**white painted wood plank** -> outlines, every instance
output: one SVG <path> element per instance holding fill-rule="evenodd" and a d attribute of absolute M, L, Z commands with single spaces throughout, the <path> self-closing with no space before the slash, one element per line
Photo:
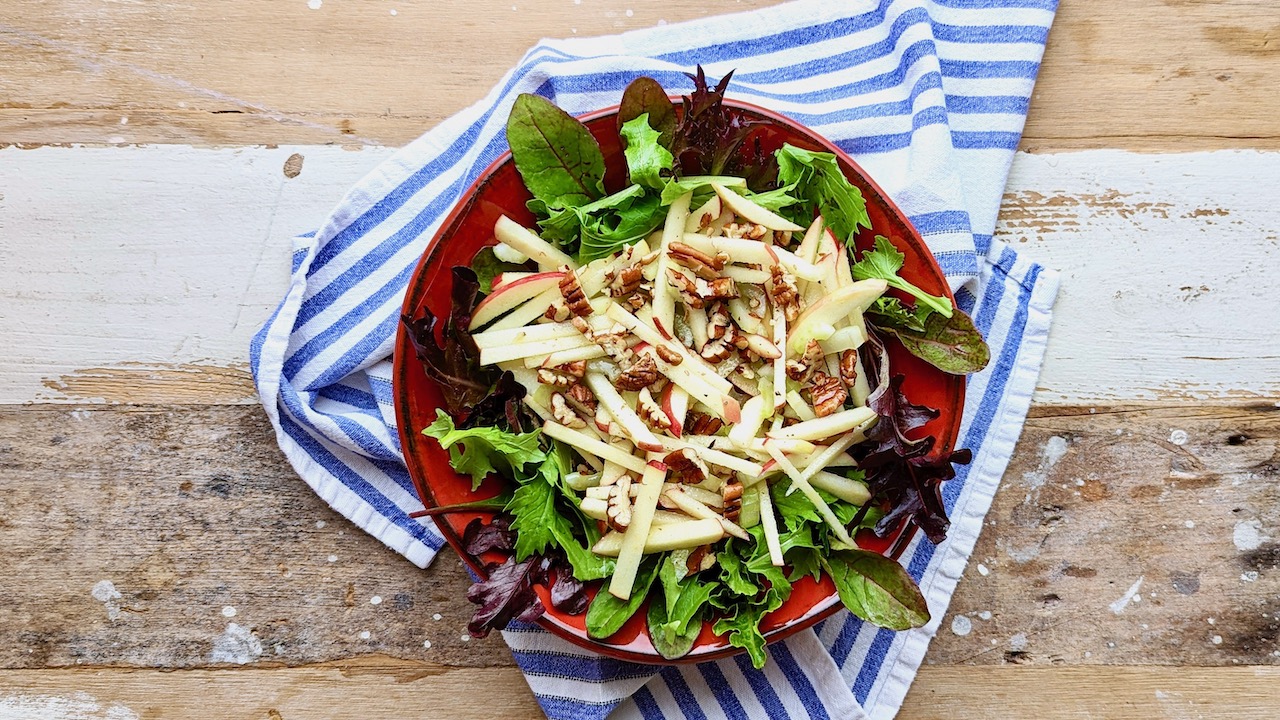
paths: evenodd
<path fill-rule="evenodd" d="M 385 148 L 350 150 L 329 146 L 221 149 L 161 146 L 144 147 L 0 149 L 0 348 L 0 403 L 126 400 L 253 402 L 244 374 L 248 339 L 277 303 L 287 275 L 290 236 L 314 226 L 353 183 L 393 151 Z M 1168 399 L 1280 397 L 1280 311 L 1265 298 L 1280 287 L 1280 153 L 1222 152 L 1164 155 L 1093 151 L 1050 155 L 1017 155 L 998 235 L 1065 276 L 1037 402 L 1062 404 Z M 295 152 L 304 158 L 300 175 L 286 178 L 283 165 Z M 150 387 L 139 394 L 119 393 L 122 377 Z M 212 375 L 221 379 L 211 397 L 209 384 L 183 382 Z"/>

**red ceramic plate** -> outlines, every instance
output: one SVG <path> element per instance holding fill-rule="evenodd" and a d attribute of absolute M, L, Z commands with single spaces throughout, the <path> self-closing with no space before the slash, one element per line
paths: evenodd
<path fill-rule="evenodd" d="M 402 312 L 416 318 L 424 305 L 440 316 L 448 316 L 452 266 L 469 264 L 478 249 L 494 243 L 492 228 L 501 213 L 530 227 L 536 220 L 524 205 L 530 196 L 507 152 L 483 172 L 447 218 L 421 260 L 408 287 Z M 439 445 L 419 432 L 433 421 L 443 403 L 437 384 L 426 376 L 402 326 L 394 352 L 394 389 L 397 419 L 408 469 L 423 503 L 430 508 L 499 494 L 500 484 L 491 478 L 474 494 L 469 477 L 455 474 Z M 907 258 L 900 275 L 930 293 L 952 297 L 942 273 L 917 232 L 887 196 L 847 155 L 818 135 L 791 120 L 757 106 L 726 100 L 727 105 L 740 109 L 747 115 L 767 122 L 758 133 L 766 153 L 786 144 L 836 154 L 846 176 L 864 194 L 872 228 L 861 232 L 856 241 L 859 248 L 869 247 L 877 234 L 890 237 Z M 894 373 L 906 374 L 903 390 L 912 401 L 940 409 L 940 415 L 917 433 L 937 436 L 937 454 L 951 450 L 958 434 L 964 393 L 964 378 L 943 373 L 890 343 L 889 352 Z M 647 633 L 643 608 L 614 636 L 603 642 L 587 637 L 584 615 L 571 616 L 552 609 L 545 589 L 538 588 L 548 612 L 539 622 L 544 628 L 580 646 L 619 659 L 648 663 L 668 663 L 656 652 Z M 763 620 L 762 630 L 769 641 L 780 640 L 833 614 L 841 605 L 832 583 L 825 577 L 818 583 L 807 577 L 796 583 L 788 601 Z M 626 168 L 616 129 L 616 107 L 581 117 L 600 144 L 607 162 L 606 189 L 611 193 L 624 187 Z M 489 518 L 488 513 L 455 513 L 436 518 L 442 534 L 474 572 L 483 575 L 483 558 L 474 558 L 462 551 L 460 539 L 466 525 L 475 518 Z M 689 654 L 677 662 L 699 662 L 740 653 L 706 624 Z M 862 546 L 882 553 L 905 544 L 899 534 L 881 539 L 865 531 L 857 537 Z"/>

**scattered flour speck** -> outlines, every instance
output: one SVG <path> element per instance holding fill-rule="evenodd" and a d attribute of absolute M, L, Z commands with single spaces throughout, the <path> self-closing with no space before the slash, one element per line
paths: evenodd
<path fill-rule="evenodd" d="M 366 630 L 359 633 L 359 638 L 362 640 L 368 640 L 371 636 L 371 632 Z"/>
<path fill-rule="evenodd" d="M 1212 617 L 1208 617 L 1210 618 L 1207 618 L 1207 623 L 1211 625 L 1217 624 L 1216 623 L 1216 619 Z"/>
<path fill-rule="evenodd" d="M 318 529 L 322 529 L 326 527 L 327 523 L 323 520 L 317 520 L 314 526 Z"/>
<path fill-rule="evenodd" d="M 1254 550 L 1261 546 L 1263 542 L 1270 539 L 1261 532 L 1261 522 L 1256 519 L 1236 522 L 1233 532 L 1233 543 L 1239 551 L 1249 551 Z"/>
<path fill-rule="evenodd" d="M 1241 574 L 1240 579 L 1245 582 L 1254 582 L 1258 580 L 1260 576 L 1257 571 L 1247 571 Z"/>
<path fill-rule="evenodd" d="M 1188 435 L 1186 431 L 1179 429 L 1173 429 L 1169 437 L 1169 442 L 1180 446 L 1185 444 L 1188 439 Z"/>
<path fill-rule="evenodd" d="M 336 562 L 338 559 L 337 555 L 332 554 L 327 557 L 328 562 L 332 563 Z"/>
<path fill-rule="evenodd" d="M 1189 529 L 1195 528 L 1196 524 L 1193 520 L 1188 520 L 1184 522 L 1184 526 Z"/>
<path fill-rule="evenodd" d="M 390 15 L 394 16 L 398 15 L 398 11 L 395 9 L 391 9 L 390 11 Z"/>
<path fill-rule="evenodd" d="M 462 642 L 469 642 L 471 638 L 469 634 L 464 634 L 460 636 L 460 638 Z"/>
<path fill-rule="evenodd" d="M 432 615 L 432 619 L 436 621 L 440 621 L 442 619 L 442 615 L 440 613 L 436 613 Z"/>
<path fill-rule="evenodd" d="M 1027 647 L 1028 639 L 1025 633 L 1017 633 L 1011 637 L 1009 643 L 1012 650 L 1017 651 L 1023 651 Z"/>
<path fill-rule="evenodd" d="M 628 8 L 625 12 L 626 17 L 632 17 L 634 14 L 633 10 Z"/>
<path fill-rule="evenodd" d="M 430 640 L 424 640 L 423 645 L 424 649 L 430 649 L 432 645 Z"/>
<path fill-rule="evenodd" d="M 317 10 L 321 8 L 324 0 L 308 0 L 308 7 L 313 10 Z"/>
<path fill-rule="evenodd" d="M 958 636 L 968 636 L 972 630 L 972 624 L 969 618 L 963 615 L 958 615 L 953 618 L 951 625 L 951 631 Z"/>
<path fill-rule="evenodd" d="M 989 575 L 990 571 L 984 564 L 980 563 L 977 566 L 977 570 L 980 575 L 985 577 Z"/>
<path fill-rule="evenodd" d="M 214 663 L 229 663 L 242 665 L 251 662 L 263 654 L 263 648 L 260 640 L 252 634 L 251 630 L 234 623 L 228 623 L 225 632 L 215 639 L 210 659 Z"/>
<path fill-rule="evenodd" d="M 221 613 L 224 617 L 231 618 L 236 616 L 237 612 L 236 608 L 229 606 L 224 606 L 221 611 Z"/>
<path fill-rule="evenodd" d="M 1223 643 L 1223 638 L 1219 635 L 1215 635 L 1211 638 L 1211 642 L 1215 645 L 1219 645 Z"/>
<path fill-rule="evenodd" d="M 370 598 L 370 604 L 374 605 L 378 605 L 382 603 L 382 597 L 375 595 Z"/>
<path fill-rule="evenodd" d="M 990 611 L 983 611 L 978 613 L 978 617 L 982 620 L 986 621 L 991 620 L 993 616 Z"/>

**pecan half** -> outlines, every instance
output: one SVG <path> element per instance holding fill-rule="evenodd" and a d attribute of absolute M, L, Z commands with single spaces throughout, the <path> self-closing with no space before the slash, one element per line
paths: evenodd
<path fill-rule="evenodd" d="M 606 515 L 608 524 L 611 529 L 621 532 L 626 530 L 631 521 L 632 513 L 631 489 L 632 483 L 630 476 L 623 474 L 611 488 Z"/>
<path fill-rule="evenodd" d="M 587 299 L 576 274 L 572 272 L 566 272 L 559 283 L 559 287 L 561 294 L 564 299 L 569 311 L 574 315 L 581 317 L 589 316 L 593 311 Z"/>
<path fill-rule="evenodd" d="M 659 378 L 656 361 L 648 353 L 643 353 L 635 357 L 634 361 L 621 373 L 615 381 L 615 387 L 621 390 L 637 391 L 648 387 L 656 382 Z"/>
<path fill-rule="evenodd" d="M 610 293 L 612 297 L 623 297 L 628 296 L 637 291 L 643 279 L 643 266 L 637 263 L 619 271 L 610 284 Z"/>
<path fill-rule="evenodd" d="M 723 426 L 723 421 L 720 419 L 703 412 L 693 411 L 689 413 L 688 421 L 683 428 L 685 434 L 696 435 L 712 435 L 719 431 Z"/>
<path fill-rule="evenodd" d="M 595 397 L 591 390 L 585 385 L 581 383 L 575 383 L 566 390 L 566 398 L 570 404 L 580 411 L 590 414 L 594 414 L 597 407 L 597 402 Z"/>
<path fill-rule="evenodd" d="M 795 321 L 801 311 L 799 294 L 794 282 L 794 278 L 779 265 L 775 265 L 771 271 L 770 293 L 774 303 L 783 308 L 788 323 Z"/>
<path fill-rule="evenodd" d="M 659 430 L 669 430 L 672 424 L 670 419 L 653 397 L 649 389 L 645 387 L 640 389 L 637 406 L 637 413 L 649 426 Z"/>
<path fill-rule="evenodd" d="M 691 246 L 681 242 L 673 242 L 669 247 L 668 253 L 672 260 L 694 272 L 697 276 L 709 281 L 719 278 L 719 272 L 723 269 L 730 257 L 721 251 L 713 257 Z"/>
<path fill-rule="evenodd" d="M 713 300 L 725 300 L 739 297 L 739 292 L 735 281 L 731 278 L 717 278 L 709 281 L 698 277 L 694 282 L 696 296 L 704 301 Z"/>
<path fill-rule="evenodd" d="M 735 522 L 739 521 L 742 502 L 743 488 L 742 483 L 735 481 L 724 483 L 721 487 L 721 496 L 723 500 L 722 512 L 725 518 L 731 521 Z"/>
<path fill-rule="evenodd" d="M 700 353 L 701 357 L 711 363 L 718 363 L 728 358 L 732 353 L 734 349 L 733 345 L 724 337 L 713 340 L 709 340 L 703 347 Z"/>
<path fill-rule="evenodd" d="M 568 404 L 564 395 L 560 393 L 553 393 L 551 397 L 551 412 L 554 419 L 564 426 L 576 429 L 581 429 L 586 427 L 586 423 Z"/>
<path fill-rule="evenodd" d="M 665 362 L 670 365 L 679 365 L 683 360 L 683 356 L 665 344 L 659 343 L 654 348 L 659 357 Z"/>
<path fill-rule="evenodd" d="M 839 373 L 841 378 L 847 386 L 851 388 L 855 386 L 858 375 L 858 351 L 855 349 L 849 349 L 842 353 L 839 364 Z"/>
<path fill-rule="evenodd" d="M 815 414 L 821 417 L 829 415 L 840 409 L 847 399 L 848 395 L 843 383 L 840 379 L 819 371 L 814 374 L 813 384 L 809 390 L 810 398 L 815 410 Z"/>
<path fill-rule="evenodd" d="M 687 484 L 696 484 L 705 480 L 709 476 L 709 471 L 703 461 L 697 457 L 693 449 L 686 447 L 668 454 L 663 461 L 667 466 L 669 476 L 672 481 Z"/>
<path fill-rule="evenodd" d="M 701 308 L 705 306 L 705 302 L 698 292 L 698 282 L 707 282 L 700 279 L 691 279 L 678 270 L 672 267 L 668 267 L 668 276 L 671 284 L 680 294 L 684 302 L 692 308 Z"/>

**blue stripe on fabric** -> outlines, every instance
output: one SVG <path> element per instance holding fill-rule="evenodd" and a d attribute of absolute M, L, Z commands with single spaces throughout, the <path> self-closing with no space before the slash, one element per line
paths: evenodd
<path fill-rule="evenodd" d="M 970 219 L 967 211 L 948 210 L 912 215 L 908 218 L 920 233 L 932 233 L 952 231 L 970 232 Z"/>
<path fill-rule="evenodd" d="M 303 399 L 300 393 L 289 383 L 280 383 L 280 399 L 287 410 L 297 419 L 302 419 L 313 413 L 323 416 L 330 421 L 348 438 L 357 445 L 369 461 L 385 473 L 391 479 L 410 493 L 416 493 L 404 467 L 402 457 L 389 448 L 365 427 L 347 416 L 336 413 L 322 413 L 315 409 L 313 404 Z M 385 426 L 380 416 L 375 416 L 371 419 Z"/>
<path fill-rule="evenodd" d="M 800 666 L 785 643 L 778 643 L 771 646 L 771 654 L 778 667 L 789 680 L 792 687 L 800 698 L 809 715 L 812 720 L 831 720 L 825 707 L 807 674 Z"/>
<path fill-rule="evenodd" d="M 984 9 L 1040 9 L 1052 12 L 1057 9 L 1058 0 L 930 0 L 934 4 L 945 7 L 967 10 Z"/>
<path fill-rule="evenodd" d="M 950 25 L 935 23 L 932 28 L 936 39 L 949 42 L 976 44 L 995 44 L 1026 43 L 1045 44 L 1048 34 L 1048 27 L 1033 25 Z"/>
<path fill-rule="evenodd" d="M 699 704 L 698 700 L 676 666 L 668 666 L 663 668 L 660 674 L 685 718 L 689 720 L 706 720 L 707 716 Z"/>
<path fill-rule="evenodd" d="M 444 544 L 444 539 L 432 528 L 411 518 L 392 501 L 374 487 L 362 476 L 344 463 L 322 445 L 305 429 L 286 414 L 281 413 L 280 424 L 285 433 L 305 451 L 309 457 L 341 482 L 387 520 L 409 533 L 411 537 L 425 544 L 434 551 L 438 551 Z"/>
<path fill-rule="evenodd" d="M 606 703 L 596 703 L 577 698 L 560 697 L 551 695 L 535 694 L 536 698 L 549 720 L 603 720 L 619 702 L 613 701 Z"/>
<path fill-rule="evenodd" d="M 329 400 L 342 403 L 362 410 L 375 412 L 379 411 L 377 401 L 373 394 L 339 383 L 320 388 L 316 396 Z"/>
<path fill-rule="evenodd" d="M 951 131 L 953 144 L 956 149 L 998 149 L 1012 151 L 1017 149 L 1021 136 L 1021 132 L 1003 132 L 991 131 L 985 132 L 963 131 Z"/>
<path fill-rule="evenodd" d="M 971 79 L 1008 78 L 1024 78 L 1030 80 L 1034 80 L 1039 68 L 1039 62 L 1033 61 L 1009 60 L 978 61 L 974 60 L 950 60 L 939 58 L 939 65 L 944 76 Z"/>
<path fill-rule="evenodd" d="M 353 330 L 370 317 L 373 311 L 385 305 L 397 296 L 404 294 L 409 279 L 414 269 L 414 265 L 407 265 L 391 279 L 301 346 L 286 359 L 283 370 L 286 377 L 293 378 L 301 368 L 324 351 L 335 345 L 336 341 Z M 332 368 L 305 386 L 309 390 L 324 386 L 341 379 L 350 373 L 351 367 L 336 362 Z M 393 327 L 398 321 L 398 303 L 392 316 L 383 320 L 375 331 L 389 324 Z M 343 354 L 344 359 L 352 357 L 354 348 Z M 380 344 L 388 335 L 385 331 L 375 345 Z M 362 362 L 367 356 L 357 358 L 357 363 Z"/>
<path fill-rule="evenodd" d="M 1008 114 L 1025 115 L 1029 109 L 1030 98 L 1021 96 L 946 95 L 946 101 L 947 109 L 951 112 L 961 114 Z"/>
<path fill-rule="evenodd" d="M 513 650 L 512 654 L 519 660 L 523 671 L 530 674 L 552 677 L 587 680 L 594 682 L 606 682 L 651 677 L 654 670 L 649 666 L 597 657 L 587 657 L 557 651 L 539 650 Z"/>
<path fill-rule="evenodd" d="M 779 720 L 791 717 L 773 687 L 767 676 L 762 672 L 753 668 L 747 655 L 740 654 L 733 657 L 734 662 L 754 692 L 758 700 L 765 709 L 770 720 Z"/>
<path fill-rule="evenodd" d="M 664 715 L 658 706 L 651 692 L 646 686 L 643 686 L 632 695 L 632 699 L 642 716 L 646 720 L 665 720 Z"/>
<path fill-rule="evenodd" d="M 975 247 L 976 253 L 980 256 L 985 256 L 990 248 L 993 238 L 993 236 L 988 234 L 979 234 L 975 233 L 974 236 Z"/>
<path fill-rule="evenodd" d="M 733 719 L 749 717 L 723 672 L 715 662 L 700 663 L 696 667 L 702 675 L 707 685 L 712 691 L 720 707 L 727 717 Z"/>

